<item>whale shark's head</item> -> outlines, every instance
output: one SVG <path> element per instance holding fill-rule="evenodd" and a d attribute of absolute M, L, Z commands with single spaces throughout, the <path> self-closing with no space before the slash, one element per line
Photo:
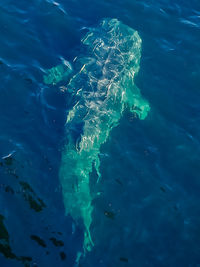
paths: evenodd
<path fill-rule="evenodd" d="M 141 55 L 141 49 L 142 41 L 137 31 L 119 21 L 118 19 L 111 19 L 107 18 L 102 20 L 99 27 L 90 29 L 89 31 L 82 40 L 83 44 L 87 45 L 90 52 L 91 57 L 94 57 L 99 60 L 99 63 L 104 62 L 107 60 L 110 60 L 114 70 L 117 68 L 126 67 L 130 72 L 130 69 L 134 69 L 135 74 L 139 71 L 139 66 Z"/>

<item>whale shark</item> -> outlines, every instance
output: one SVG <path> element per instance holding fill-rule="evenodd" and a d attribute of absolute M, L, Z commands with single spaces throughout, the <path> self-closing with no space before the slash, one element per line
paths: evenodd
<path fill-rule="evenodd" d="M 67 65 L 54 67 L 46 74 L 44 80 L 46 84 L 59 82 L 68 75 L 72 75 L 66 85 L 67 91 L 74 96 L 74 101 L 72 107 L 67 111 L 65 129 L 66 129 L 67 141 L 62 150 L 62 156 L 59 175 L 62 188 L 63 197 L 66 213 L 70 215 L 77 224 L 81 224 L 84 229 L 84 242 L 83 246 L 85 251 L 90 251 L 94 245 L 91 235 L 91 231 L 93 207 L 93 196 L 90 186 L 90 177 L 92 172 L 96 172 L 98 178 L 97 183 L 101 178 L 100 163 L 100 151 L 102 144 L 108 141 L 111 130 L 119 124 L 124 111 L 128 109 L 137 116 L 138 119 L 144 120 L 150 110 L 150 106 L 148 102 L 142 95 L 134 80 L 139 71 L 140 65 L 141 51 L 142 41 L 138 32 L 116 19 L 105 18 L 95 27 L 87 29 L 86 35 L 82 38 L 81 43 L 80 55 L 74 58 L 73 63 L 73 69 Z"/>

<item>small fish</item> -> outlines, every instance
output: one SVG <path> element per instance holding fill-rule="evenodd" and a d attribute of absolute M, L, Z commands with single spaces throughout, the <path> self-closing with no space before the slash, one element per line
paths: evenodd
<path fill-rule="evenodd" d="M 160 189 L 162 192 L 166 193 L 166 189 L 165 188 L 161 186 Z"/>
<path fill-rule="evenodd" d="M 58 240 L 54 237 L 51 237 L 50 239 L 52 242 L 56 247 L 60 247 L 64 246 L 64 242 L 62 240 Z"/>
<path fill-rule="evenodd" d="M 46 245 L 45 241 L 38 236 L 34 235 L 31 235 L 30 238 L 38 243 L 38 245 L 43 246 L 41 247 L 46 247 Z"/>
<path fill-rule="evenodd" d="M 120 257 L 120 261 L 128 263 L 128 259 L 124 257 Z"/>
<path fill-rule="evenodd" d="M 80 73 L 83 71 L 86 65 L 87 64 L 84 64 L 80 71 Z"/>
<path fill-rule="evenodd" d="M 123 186 L 123 184 L 117 177 L 115 180 L 119 185 Z"/>
<path fill-rule="evenodd" d="M 12 153 L 10 153 L 10 154 L 2 158 L 3 159 L 5 164 L 8 166 L 12 165 L 13 161 Z"/>
<path fill-rule="evenodd" d="M 66 258 L 66 254 L 62 251 L 61 253 L 60 251 L 60 256 L 61 260 L 65 260 Z"/>
<path fill-rule="evenodd" d="M 115 220 L 115 214 L 113 212 L 109 211 L 104 211 L 104 215 L 108 218 L 113 220 L 114 218 Z"/>

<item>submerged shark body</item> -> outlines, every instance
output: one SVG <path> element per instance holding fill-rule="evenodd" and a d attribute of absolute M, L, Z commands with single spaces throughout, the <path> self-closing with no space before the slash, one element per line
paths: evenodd
<path fill-rule="evenodd" d="M 90 234 L 90 227 L 92 223 L 92 211 L 93 213 L 92 196 L 90 190 L 90 175 L 95 167 L 99 179 L 101 177 L 100 170 L 100 161 L 99 156 L 101 145 L 106 142 L 113 127 L 117 126 L 124 110 L 128 108 L 137 115 L 139 119 L 144 119 L 147 115 L 150 108 L 148 102 L 142 98 L 140 91 L 134 84 L 134 77 L 138 73 L 139 69 L 141 53 L 141 39 L 137 31 L 125 25 L 116 19 L 104 19 L 97 28 L 92 28 L 82 40 L 84 51 L 84 56 L 79 57 L 74 60 L 78 70 L 72 77 L 67 87 L 68 91 L 76 95 L 76 100 L 74 105 L 68 114 L 66 122 L 66 131 L 69 141 L 64 148 L 62 154 L 62 160 L 60 170 L 60 179 L 62 186 L 64 202 L 67 214 L 70 214 L 76 222 L 82 222 L 85 230 L 84 247 L 87 250 L 91 250 L 93 243 Z M 82 133 L 75 139 L 73 133 L 81 125 Z"/>

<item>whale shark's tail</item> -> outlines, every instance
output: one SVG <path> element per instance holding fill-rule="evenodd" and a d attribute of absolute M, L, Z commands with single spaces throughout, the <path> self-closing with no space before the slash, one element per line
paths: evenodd
<path fill-rule="evenodd" d="M 104 19 L 97 28 L 90 29 L 86 36 L 81 40 L 84 45 L 85 55 L 78 57 L 75 61 L 77 67 L 77 71 L 71 79 L 67 87 L 69 91 L 76 95 L 77 100 L 72 109 L 69 111 L 66 122 L 66 131 L 69 141 L 63 149 L 61 166 L 60 171 L 60 179 L 62 184 L 64 201 L 67 214 L 70 214 L 76 222 L 81 221 L 85 229 L 84 246 L 85 250 L 91 250 L 93 243 L 90 233 L 90 229 L 92 222 L 92 213 L 93 209 L 90 188 L 90 175 L 94 167 L 100 179 L 101 174 L 99 169 L 100 165 L 99 154 L 101 145 L 106 142 L 112 129 L 118 124 L 124 110 L 128 108 L 137 115 L 139 119 L 145 119 L 150 109 L 148 102 L 142 97 L 140 91 L 134 84 L 134 78 L 139 70 L 141 51 L 141 39 L 139 35 L 136 31 L 120 22 L 116 19 Z M 81 133 L 79 137 L 74 139 L 73 132 L 81 124 Z"/>

